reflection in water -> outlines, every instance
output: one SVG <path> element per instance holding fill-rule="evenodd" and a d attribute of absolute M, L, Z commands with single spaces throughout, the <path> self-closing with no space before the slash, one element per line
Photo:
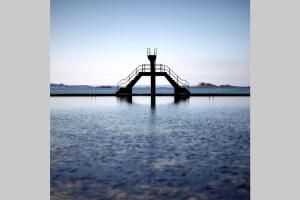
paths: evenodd
<path fill-rule="evenodd" d="M 149 173 L 148 171 L 149 176 L 147 179 L 147 184 L 151 185 L 153 183 L 155 175 L 155 171 L 150 167 L 153 165 L 155 157 L 155 149 L 157 149 L 156 144 L 156 139 L 155 141 L 156 135 L 156 126 L 155 111 L 156 113 L 155 106 L 155 101 L 153 106 L 151 101 L 151 106 L 150 117 L 148 127 L 148 133 L 149 131 L 148 140 L 149 147 L 148 152 L 148 164 L 147 162 Z"/>
<path fill-rule="evenodd" d="M 156 99 L 156 97 L 155 96 L 151 96 L 151 108 L 154 109 L 155 109 Z"/>
<path fill-rule="evenodd" d="M 209 96 L 208 99 L 209 97 L 209 102 L 213 102 L 214 100 L 214 96 Z"/>
<path fill-rule="evenodd" d="M 120 96 L 122 97 L 117 97 L 119 103 L 136 104 L 140 104 L 137 102 L 133 101 L 133 97 L 131 96 Z M 169 103 L 172 104 L 187 103 L 189 99 L 189 97 L 186 97 L 174 96 L 174 100 L 173 103 Z M 155 109 L 156 105 L 156 97 L 151 97 L 153 96 L 149 97 L 150 98 L 150 104 L 152 109 Z M 148 98 L 148 97 L 144 97 L 147 98 Z M 168 98 L 170 97 L 165 97 Z M 162 98 L 164 98 L 163 96 Z"/>
<path fill-rule="evenodd" d="M 92 101 L 87 97 L 62 97 L 60 98 L 51 98 L 50 128 L 51 136 L 51 199 L 130 199 L 134 200 L 147 199 L 164 199 L 169 200 L 188 199 L 242 200 L 250 198 L 250 127 L 249 97 L 192 97 L 186 101 L 182 100 L 175 104 L 173 97 L 156 97 L 155 109 L 151 109 L 151 97 L 120 98 L 112 97 L 98 97 Z"/>
<path fill-rule="evenodd" d="M 189 98 L 187 95 L 187 97 L 181 96 L 174 96 L 174 104 L 177 104 L 183 102 L 188 102 Z"/>
<path fill-rule="evenodd" d="M 132 96 L 119 96 L 121 97 L 117 97 L 119 103 L 120 102 L 127 102 L 128 104 L 132 104 Z"/>

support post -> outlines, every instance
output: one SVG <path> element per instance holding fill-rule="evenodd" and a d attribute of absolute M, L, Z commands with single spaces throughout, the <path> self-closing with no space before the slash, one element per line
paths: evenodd
<path fill-rule="evenodd" d="M 151 52 L 149 48 L 147 51 L 148 54 L 148 58 L 150 62 L 151 76 L 151 97 L 155 97 L 156 93 L 155 88 L 156 90 L 155 74 L 155 67 L 156 55 L 156 50 L 154 50 L 155 55 L 154 53 L 154 55 L 151 55 Z"/>
<path fill-rule="evenodd" d="M 156 83 L 155 76 L 155 61 L 150 61 L 151 69 L 151 96 L 155 96 Z"/>

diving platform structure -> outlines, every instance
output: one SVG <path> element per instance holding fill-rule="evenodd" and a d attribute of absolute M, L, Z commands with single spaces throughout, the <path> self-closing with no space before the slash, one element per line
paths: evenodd
<path fill-rule="evenodd" d="M 117 89 L 116 96 L 132 96 L 132 90 L 133 86 L 137 83 L 142 76 L 151 76 L 151 95 L 152 97 L 156 96 L 156 76 L 164 76 L 174 88 L 174 96 L 183 97 L 190 97 L 189 85 L 188 81 L 185 80 L 179 77 L 171 68 L 166 65 L 162 64 L 156 64 L 157 50 L 158 49 L 154 49 L 154 54 L 151 54 L 151 51 L 148 47 L 147 52 L 147 56 L 151 64 L 144 64 L 140 65 L 133 70 L 127 77 L 119 81 L 117 85 Z"/>

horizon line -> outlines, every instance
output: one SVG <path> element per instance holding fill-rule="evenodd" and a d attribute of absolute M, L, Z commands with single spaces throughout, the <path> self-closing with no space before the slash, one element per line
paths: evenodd
<path fill-rule="evenodd" d="M 51 87 L 51 84 L 56 85 L 74 86 L 81 86 L 98 87 L 114 87 L 117 85 L 115 84 L 107 84 L 99 85 L 83 84 L 72 84 L 56 83 L 50 83 L 50 85 Z M 223 84 L 218 85 L 213 83 L 207 82 L 199 82 L 199 83 L 195 85 L 191 85 L 190 87 L 198 87 L 198 86 L 200 83 L 211 84 L 215 86 L 219 86 L 217 87 L 224 86 L 241 87 L 249 87 L 250 89 L 250 85 L 245 86 L 239 85 Z M 144 87 L 146 86 L 150 87 L 152 85 L 135 85 L 138 86 Z M 165 86 L 172 87 L 174 86 L 170 85 L 156 85 L 158 86 L 162 86 L 167 87 Z"/>

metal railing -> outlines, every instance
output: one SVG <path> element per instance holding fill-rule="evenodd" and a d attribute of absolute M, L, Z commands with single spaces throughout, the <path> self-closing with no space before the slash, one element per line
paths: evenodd
<path fill-rule="evenodd" d="M 155 72 L 166 72 L 179 86 L 188 88 L 189 90 L 189 82 L 179 77 L 171 68 L 166 65 L 160 64 L 155 64 Z M 130 83 L 140 72 L 151 72 L 151 69 L 150 64 L 142 64 L 137 67 L 125 78 L 120 80 L 117 84 L 117 89 L 119 89 L 121 87 L 126 87 L 126 85 Z"/>
<path fill-rule="evenodd" d="M 151 54 L 151 49 L 149 48 L 147 48 L 147 54 L 148 56 L 153 54 Z M 157 48 L 154 48 L 154 54 L 152 55 L 157 55 Z"/>

